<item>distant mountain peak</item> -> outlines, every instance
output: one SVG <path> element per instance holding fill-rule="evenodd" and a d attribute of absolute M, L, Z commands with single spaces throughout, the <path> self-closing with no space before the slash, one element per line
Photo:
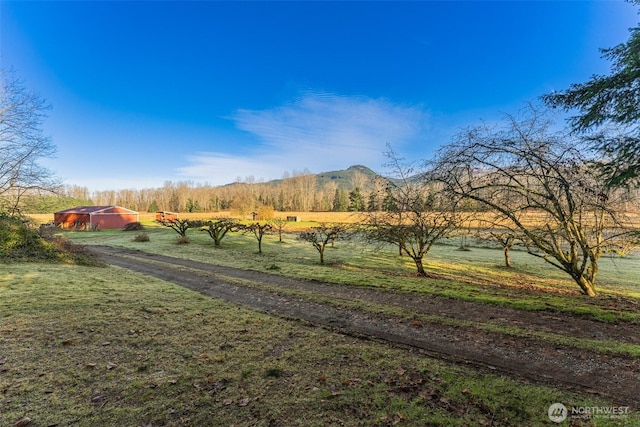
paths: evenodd
<path fill-rule="evenodd" d="M 355 170 L 360 171 L 364 173 L 374 173 L 371 169 L 365 166 L 361 165 L 353 165 L 349 167 L 348 166 L 347 170 Z"/>

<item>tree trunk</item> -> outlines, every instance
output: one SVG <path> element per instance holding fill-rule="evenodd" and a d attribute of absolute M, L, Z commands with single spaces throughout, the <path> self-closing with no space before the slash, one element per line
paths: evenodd
<path fill-rule="evenodd" d="M 511 268 L 512 267 L 510 255 L 510 248 L 508 247 L 504 247 L 504 251 L 505 265 L 507 268 Z"/>
<path fill-rule="evenodd" d="M 589 296 L 590 297 L 594 297 L 597 295 L 596 294 L 593 283 L 588 280 L 583 276 L 582 275 L 576 278 L 575 279 L 575 280 L 580 287 L 583 293 L 584 294 Z"/>
<path fill-rule="evenodd" d="M 323 264 L 324 264 L 324 248 L 323 246 L 320 250 L 319 248 L 320 258 L 320 263 Z"/>
<path fill-rule="evenodd" d="M 422 261 L 422 258 L 414 257 L 412 257 L 414 261 L 417 268 L 417 270 L 418 276 L 423 277 L 427 276 L 426 275 Z"/>

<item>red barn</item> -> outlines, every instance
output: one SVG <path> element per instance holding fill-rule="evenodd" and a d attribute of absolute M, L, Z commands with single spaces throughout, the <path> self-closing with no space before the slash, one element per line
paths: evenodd
<path fill-rule="evenodd" d="M 80 206 L 60 211 L 54 213 L 54 221 L 57 226 L 64 228 L 93 229 L 114 229 L 123 228 L 126 224 L 139 221 L 139 215 L 137 212 L 117 206 Z"/>

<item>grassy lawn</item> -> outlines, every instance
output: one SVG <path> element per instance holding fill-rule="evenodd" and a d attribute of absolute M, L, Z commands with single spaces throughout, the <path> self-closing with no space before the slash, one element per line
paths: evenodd
<path fill-rule="evenodd" d="M 214 247 L 212 239 L 204 232 L 189 230 L 187 234 L 191 244 L 176 245 L 177 233 L 150 222 L 145 224 L 150 242 L 133 242 L 136 232 L 108 231 L 64 233 L 74 241 L 130 248 L 198 260 L 216 264 L 276 273 L 288 276 L 365 286 L 373 286 L 398 291 L 436 295 L 530 310 L 548 310 L 574 313 L 604 321 L 626 321 L 640 323 L 640 252 L 633 253 L 624 258 L 604 256 L 601 260 L 597 288 L 598 298 L 589 298 L 580 294 L 577 286 L 567 275 L 539 259 L 520 251 L 511 251 L 514 268 L 508 269 L 503 266 L 502 252 L 496 249 L 476 247 L 469 251 L 458 251 L 459 241 L 453 240 L 435 246 L 425 259 L 425 266 L 429 274 L 428 278 L 415 277 L 415 268 L 409 257 L 398 257 L 396 249 L 375 250 L 352 242 L 339 242 L 325 251 L 326 265 L 320 265 L 318 252 L 308 243 L 297 241 L 294 235 L 286 235 L 280 244 L 276 235 L 269 235 L 264 238 L 262 255 L 257 254 L 257 242 L 252 236 L 233 233 L 224 239 L 221 247 Z"/>
<path fill-rule="evenodd" d="M 610 406 L 614 404 L 549 388 L 520 383 L 510 379 L 437 361 L 420 352 L 349 337 L 299 322 L 279 319 L 212 299 L 171 284 L 113 267 L 106 268 L 43 264 L 0 264 L 0 426 L 11 426 L 22 417 L 32 418 L 31 426 L 255 426 L 280 425 L 284 426 L 429 425 L 474 426 L 481 425 L 526 426 L 551 425 L 546 413 L 550 403 L 561 402 L 568 406 Z M 145 249 L 197 252 L 194 245 L 175 245 L 174 236 L 157 229 Z M 235 235 L 221 251 L 208 247 L 206 240 L 198 244 L 209 257 L 245 248 L 248 253 L 251 241 Z M 134 236 L 102 231 L 96 240 L 126 243 Z M 594 425 L 639 425 L 635 415 L 618 420 L 596 419 Z M 315 254 L 298 249 L 301 265 L 315 266 Z M 339 264 L 317 268 L 316 272 L 339 270 L 351 271 L 349 265 Z M 260 263 L 282 262 L 275 258 Z M 331 255 L 338 259 L 339 247 Z M 266 248 L 276 251 L 275 242 Z M 384 271 L 371 273 L 386 277 Z"/>
<path fill-rule="evenodd" d="M 0 426 L 13 426 L 22 416 L 31 418 L 30 426 L 205 426 L 450 425 L 551 426 L 546 410 L 552 402 L 561 402 L 568 406 L 613 406 L 617 403 L 530 384 L 434 360 L 422 352 L 345 336 L 302 322 L 280 319 L 205 297 L 175 285 L 113 267 L 86 267 L 69 265 L 0 263 Z M 533 311 L 546 310 L 569 312 L 605 322 L 640 323 L 640 256 L 636 253 L 624 258 L 603 258 L 596 299 L 582 296 L 573 282 L 542 261 L 517 250 L 511 255 L 515 268 L 504 269 L 500 250 L 485 248 L 460 251 L 456 239 L 436 246 L 425 260 L 429 278 L 415 278 L 413 263 L 405 257 L 398 257 L 394 249 L 377 250 L 342 241 L 326 251 L 326 265 L 319 265 L 319 255 L 310 244 L 296 241 L 294 234 L 287 234 L 281 244 L 275 235 L 265 236 L 262 255 L 257 254 L 257 241 L 250 235 L 230 234 L 217 249 L 207 233 L 189 230 L 190 244 L 177 244 L 176 232 L 146 221 L 147 242 L 134 242 L 137 233 L 114 230 L 62 233 L 76 242 L 130 248 L 224 265 L 324 281 L 455 298 Z M 638 356 L 638 346 L 576 339 L 572 345 Z M 599 418 L 579 425 L 640 425 L 637 413 L 620 419 Z M 473 327 L 517 335 L 526 333 L 518 329 L 484 323 Z M 570 338 L 545 333 L 535 337 L 565 345 Z M 435 324 L 455 321 L 436 317 L 424 321 Z M 361 310 L 391 310 L 362 303 Z"/>

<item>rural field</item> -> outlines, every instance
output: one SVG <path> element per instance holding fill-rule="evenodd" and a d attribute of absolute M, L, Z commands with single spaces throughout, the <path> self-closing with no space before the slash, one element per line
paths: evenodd
<path fill-rule="evenodd" d="M 2 43 L 0 73 L 0 427 L 640 427 L 640 23 L 640 0 L 554 2 L 253 2 L 7 1 L 0 4 Z"/>
<path fill-rule="evenodd" d="M 515 249 L 512 254 L 513 268 L 503 268 L 502 251 L 471 241 L 471 247 L 461 251 L 459 238 L 440 242 L 425 258 L 428 278 L 416 277 L 411 259 L 397 256 L 397 248 L 371 248 L 354 241 L 338 242 L 325 253 L 325 265 L 320 265 L 317 251 L 307 242 L 297 241 L 295 231 L 322 222 L 354 222 L 352 214 L 289 213 L 300 217 L 300 222 L 288 224 L 281 242 L 275 233 L 264 237 L 262 255 L 252 234 L 230 233 L 217 248 L 207 233 L 189 229 L 189 244 L 178 244 L 178 234 L 143 217 L 144 231 L 110 230 L 60 233 L 77 244 L 95 247 L 109 265 L 94 267 L 40 263 L 0 264 L 0 426 L 30 421 L 29 426 L 355 426 L 359 425 L 456 426 L 640 426 L 637 403 L 640 387 L 640 254 L 602 258 L 596 299 L 581 295 L 574 282 L 540 260 Z M 553 403 L 562 403 L 570 412 L 566 420 L 556 425 L 547 412 Z M 137 239 L 144 232 L 149 241 Z"/>

